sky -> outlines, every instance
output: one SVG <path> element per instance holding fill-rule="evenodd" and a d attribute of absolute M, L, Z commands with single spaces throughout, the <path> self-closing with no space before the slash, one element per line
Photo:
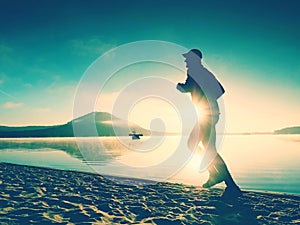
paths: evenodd
<path fill-rule="evenodd" d="M 226 119 L 226 132 L 272 131 L 283 127 L 300 125 L 300 63 L 300 28 L 299 1 L 293 0 L 282 1 L 274 0 L 265 0 L 241 2 L 232 0 L 225 1 L 104 1 L 54 0 L 50 1 L 26 0 L 28 1 L 0 0 L 0 125 L 16 126 L 61 124 L 73 119 L 73 105 L 77 87 L 86 71 L 94 61 L 109 50 L 128 43 L 146 40 L 156 40 L 174 43 L 187 49 L 199 48 L 203 53 L 205 63 L 212 70 L 227 91 L 223 98 L 226 111 L 223 115 Z M 117 90 L 107 90 L 106 97 L 112 101 Z M 135 118 L 138 123 L 144 126 L 148 124 L 143 117 Z M 184 81 L 185 75 L 178 73 L 178 82 Z M 147 107 L 151 104 L 161 104 L 151 99 Z M 114 84 L 122 87 L 121 81 Z M 164 107 L 156 107 L 163 111 Z"/>

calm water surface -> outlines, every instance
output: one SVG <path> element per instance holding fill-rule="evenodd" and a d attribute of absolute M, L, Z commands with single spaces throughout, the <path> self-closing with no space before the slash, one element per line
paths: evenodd
<path fill-rule="evenodd" d="M 115 137 L 85 138 L 34 138 L 0 139 L 0 161 L 5 162 L 70 170 L 84 171 L 112 175 L 169 181 L 197 185 L 201 185 L 207 180 L 208 172 L 199 171 L 199 165 L 201 161 L 202 153 L 192 154 L 186 147 L 186 138 L 171 136 L 173 137 L 144 137 L 140 140 L 134 141 L 127 137 L 119 139 Z M 222 143 L 219 147 L 219 152 L 223 157 L 233 176 L 242 189 L 269 191 L 300 194 L 300 135 L 225 135 Z"/>

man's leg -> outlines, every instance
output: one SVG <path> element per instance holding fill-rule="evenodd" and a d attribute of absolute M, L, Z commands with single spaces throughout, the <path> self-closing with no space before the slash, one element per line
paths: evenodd
<path fill-rule="evenodd" d="M 199 129 L 205 129 L 206 133 L 206 134 L 202 140 L 206 150 L 204 157 L 202 161 L 200 169 L 206 168 L 208 164 L 209 165 L 208 169 L 209 173 L 209 178 L 207 182 L 202 186 L 205 187 L 210 187 L 224 181 L 229 188 L 237 187 L 224 161 L 221 156 L 217 153 L 216 146 L 216 131 L 215 127 L 219 119 L 218 115 L 214 116 L 210 116 L 205 122 L 207 122 Z"/>
<path fill-rule="evenodd" d="M 219 172 L 220 174 L 223 178 L 227 187 L 230 188 L 236 188 L 237 186 L 232 177 L 224 161 L 220 155 L 218 153 L 214 160 L 212 164 L 214 164 L 214 165 Z"/>
<path fill-rule="evenodd" d="M 203 135 L 202 143 L 205 149 L 205 153 L 201 163 L 200 166 L 200 170 L 208 169 L 209 173 L 209 178 L 207 182 L 202 186 L 206 188 L 207 188 L 212 186 L 223 181 L 224 180 L 219 170 L 216 166 L 215 160 L 217 155 L 216 146 L 216 134 L 215 125 L 218 120 L 218 116 L 217 118 L 211 117 L 213 116 L 208 116 L 202 123 L 200 127 L 201 132 L 205 135 Z"/>

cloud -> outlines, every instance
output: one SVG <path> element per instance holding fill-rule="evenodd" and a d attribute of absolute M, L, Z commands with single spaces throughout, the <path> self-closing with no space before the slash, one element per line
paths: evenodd
<path fill-rule="evenodd" d="M 0 44 L 0 51 L 1 55 L 5 55 L 9 54 L 13 52 L 13 49 L 9 46 L 4 44 Z"/>
<path fill-rule="evenodd" d="M 46 113 L 51 111 L 51 109 L 47 107 L 38 107 L 40 108 L 35 108 L 31 110 L 35 113 Z"/>
<path fill-rule="evenodd" d="M 0 85 L 4 83 L 6 80 L 7 82 L 8 77 L 5 73 L 1 73 L 0 71 Z M 0 51 L 1 51 L 1 50 L 0 49 Z"/>
<path fill-rule="evenodd" d="M 109 50 L 112 48 L 116 47 L 116 43 L 111 43 L 104 41 L 102 37 L 97 36 L 93 36 L 87 39 L 74 39 L 70 41 L 71 47 L 73 49 L 74 53 L 80 56 L 95 55 L 100 55 Z"/>
<path fill-rule="evenodd" d="M 30 83 L 24 83 L 23 86 L 27 88 L 32 88 L 34 86 Z"/>
<path fill-rule="evenodd" d="M 6 102 L 7 103 L 3 104 L 3 108 L 8 109 L 20 108 L 24 106 L 24 104 L 22 103 Z"/>
<path fill-rule="evenodd" d="M 12 98 L 16 98 L 5 91 L 0 89 L 0 93 L 6 96 Z"/>
<path fill-rule="evenodd" d="M 10 46 L 3 44 L 0 43 L 0 59 L 2 63 L 10 63 L 14 60 L 13 59 L 11 55 L 13 53 L 13 49 Z"/>
<path fill-rule="evenodd" d="M 54 82 L 49 85 L 46 89 L 46 92 L 49 94 L 60 95 L 58 94 L 66 96 L 66 95 L 70 96 L 75 94 L 74 93 L 78 84 L 76 82 L 72 81 L 67 82 L 63 83 L 54 81 Z"/>

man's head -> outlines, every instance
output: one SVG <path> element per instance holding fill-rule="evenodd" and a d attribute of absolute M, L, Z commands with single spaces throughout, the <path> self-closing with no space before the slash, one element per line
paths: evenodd
<path fill-rule="evenodd" d="M 189 52 L 182 54 L 185 58 L 195 58 L 193 57 L 200 59 L 201 61 L 202 57 L 202 52 L 200 50 L 196 49 L 191 49 Z"/>
<path fill-rule="evenodd" d="M 189 66 L 189 68 L 194 65 L 196 65 L 200 63 L 201 63 L 202 58 L 202 54 L 200 50 L 196 49 L 191 49 L 189 52 L 182 54 L 185 58 L 186 59 L 185 61 L 187 65 L 188 68 Z"/>

